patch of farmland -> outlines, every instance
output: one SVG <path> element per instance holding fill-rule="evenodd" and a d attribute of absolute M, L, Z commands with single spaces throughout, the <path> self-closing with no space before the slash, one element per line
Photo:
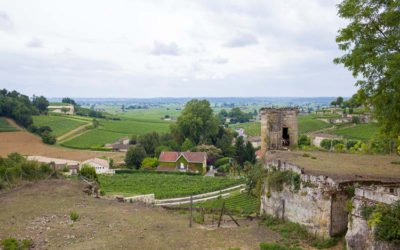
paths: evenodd
<path fill-rule="evenodd" d="M 332 127 L 332 125 L 323 121 L 319 120 L 317 120 L 314 116 L 310 115 L 306 115 L 304 116 L 299 116 L 298 119 L 298 131 L 299 135 L 302 134 L 304 134 L 310 132 L 316 131 L 327 128 Z"/>
<path fill-rule="evenodd" d="M 155 198 L 159 199 L 181 197 L 216 191 L 230 187 L 244 182 L 244 180 L 224 177 L 216 178 L 200 176 L 184 175 L 157 173 L 147 172 L 140 172 L 129 174 L 101 175 L 99 178 L 101 188 L 106 191 L 106 194 L 121 194 L 125 196 L 129 196 L 143 194 L 148 194 L 155 193 Z"/>
<path fill-rule="evenodd" d="M 367 140 L 372 139 L 377 135 L 378 131 L 378 127 L 376 123 L 368 123 L 366 124 L 360 124 L 355 126 L 336 129 L 328 132 L 330 133 L 328 134 L 340 135 L 348 139 L 354 139 L 366 141 Z"/>
<path fill-rule="evenodd" d="M 43 126 L 48 126 L 52 129 L 52 133 L 57 137 L 68 132 L 69 131 L 78 127 L 84 124 L 86 124 L 86 122 L 70 119 L 64 117 L 58 116 L 33 116 L 33 119 L 34 125 L 38 127 Z"/>
<path fill-rule="evenodd" d="M 125 120 L 108 120 L 100 119 L 100 127 L 96 129 L 91 130 L 60 144 L 66 147 L 80 149 L 88 149 L 94 146 L 102 146 L 107 143 L 111 143 L 120 138 L 127 136 L 135 135 L 139 135 L 154 131 L 159 132 L 168 132 L 170 123 L 162 122 L 147 122 L 127 119 Z"/>
<path fill-rule="evenodd" d="M 259 203 L 257 197 L 249 195 L 245 191 L 244 193 L 240 193 L 237 191 L 232 193 L 229 197 L 223 199 L 221 198 L 204 202 L 194 203 L 195 207 L 200 208 L 200 207 L 217 209 L 221 209 L 224 201 L 225 203 L 225 207 L 229 210 L 239 210 L 243 214 L 250 214 L 258 212 Z M 184 206 L 190 206 L 185 204 Z"/>
<path fill-rule="evenodd" d="M 241 123 L 233 124 L 228 127 L 233 128 L 243 128 L 245 132 L 246 135 L 251 136 L 257 136 L 261 135 L 261 122 L 249 122 L 245 123 Z"/>
<path fill-rule="evenodd" d="M 78 149 L 89 149 L 90 147 L 97 146 L 102 146 L 107 143 L 112 142 L 113 142 L 118 139 L 124 137 L 128 135 L 127 133 L 119 133 L 111 131 L 108 131 L 100 129 L 94 129 L 87 132 L 86 132 L 79 136 L 75 137 L 70 140 L 61 143 L 61 146 Z"/>
<path fill-rule="evenodd" d="M 0 117 L 0 132 L 13 132 L 18 130 L 14 127 L 10 125 L 10 123 L 5 119 L 6 118 Z"/>

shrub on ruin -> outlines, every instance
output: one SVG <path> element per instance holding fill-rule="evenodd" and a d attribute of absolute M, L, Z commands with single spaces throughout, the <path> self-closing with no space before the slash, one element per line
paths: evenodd
<path fill-rule="evenodd" d="M 392 242 L 396 242 L 396 243 L 400 242 L 400 201 L 396 201 L 396 202 L 390 205 L 381 203 L 377 204 L 375 208 L 372 212 L 368 211 L 370 214 L 368 221 L 368 225 L 372 227 L 375 226 L 374 231 L 375 239 Z"/>
<path fill-rule="evenodd" d="M 306 146 L 310 146 L 311 144 L 311 137 L 309 137 L 306 135 L 301 135 L 300 137 L 299 135 L 298 141 L 298 145 L 299 147 Z"/>

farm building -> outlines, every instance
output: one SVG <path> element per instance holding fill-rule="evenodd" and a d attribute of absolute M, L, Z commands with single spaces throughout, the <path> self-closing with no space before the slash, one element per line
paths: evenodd
<path fill-rule="evenodd" d="M 252 146 L 256 148 L 260 146 L 261 146 L 261 136 L 255 136 L 251 137 L 248 137 L 247 140 L 248 141 L 252 144 Z"/>
<path fill-rule="evenodd" d="M 207 158 L 207 154 L 204 152 L 192 152 L 188 151 L 184 152 L 168 152 L 162 151 L 159 158 L 159 166 L 157 167 L 157 171 L 174 171 L 191 172 L 204 174 L 206 172 Z"/>
<path fill-rule="evenodd" d="M 109 168 L 109 160 L 106 160 L 98 158 L 93 158 L 82 162 L 81 167 L 85 164 L 87 164 L 90 166 L 94 167 L 96 171 L 96 173 L 101 174 L 114 174 L 115 172 L 115 170 Z"/>
<path fill-rule="evenodd" d="M 66 159 L 52 158 L 41 156 L 28 156 L 27 159 L 29 160 L 36 161 L 39 163 L 49 164 L 56 169 L 62 169 L 65 167 L 67 167 L 70 171 L 71 174 L 77 174 L 77 170 L 79 169 L 79 163 L 78 161 L 68 160 Z"/>
<path fill-rule="evenodd" d="M 336 139 L 338 140 L 343 139 L 343 136 L 334 135 L 328 134 L 311 134 L 310 136 L 312 137 L 311 142 L 311 144 L 315 146 L 320 147 L 322 140 L 327 139 L 331 139 L 329 140 Z"/>

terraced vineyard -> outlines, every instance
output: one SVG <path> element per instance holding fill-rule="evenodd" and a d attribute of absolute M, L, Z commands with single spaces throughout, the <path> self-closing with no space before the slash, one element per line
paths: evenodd
<path fill-rule="evenodd" d="M 44 116 L 33 116 L 33 119 L 34 125 L 38 127 L 43 126 L 49 126 L 53 131 L 53 133 L 56 137 L 66 133 L 71 130 L 76 128 L 87 123 L 88 122 L 80 121 L 75 119 L 71 119 L 61 116 L 54 116 L 50 115 L 46 116 L 42 115 Z"/>
<path fill-rule="evenodd" d="M 199 194 L 224 189 L 239 184 L 244 183 L 244 179 L 236 179 L 224 177 L 216 178 L 200 176 L 184 175 L 146 172 L 136 172 L 138 173 L 126 174 L 117 174 L 110 176 L 103 175 L 99 178 L 101 189 L 105 190 L 107 194 L 121 194 L 125 196 L 154 193 L 157 199 L 180 197 Z"/>
<path fill-rule="evenodd" d="M 315 115 L 306 115 L 304 116 L 299 116 L 298 119 L 298 131 L 299 135 L 304 134 L 311 132 L 316 131 L 327 128 L 332 127 L 333 125 L 323 121 L 319 120 L 317 120 Z"/>
<path fill-rule="evenodd" d="M 84 133 L 81 135 L 66 141 L 60 145 L 71 148 L 82 149 L 87 149 L 94 146 L 102 146 L 107 143 L 111 143 L 118 139 L 126 136 L 139 135 L 154 131 L 161 132 L 165 132 L 169 130 L 170 122 L 158 121 L 148 121 L 132 119 L 116 120 L 111 120 L 97 119 L 101 122 L 99 128 L 94 129 Z"/>
<path fill-rule="evenodd" d="M 373 138 L 378 132 L 378 127 L 376 123 L 369 123 L 367 124 L 360 124 L 355 126 L 343 128 L 340 128 L 335 130 L 329 131 L 329 134 L 340 135 L 348 139 L 354 139 L 361 140 L 365 141 Z"/>
<path fill-rule="evenodd" d="M 0 132 L 12 132 L 17 131 L 17 129 L 9 124 L 9 123 L 5 118 L 1 117 L 0 118 Z"/>
<path fill-rule="evenodd" d="M 230 210 L 237 210 L 241 211 L 241 214 L 250 214 L 255 213 L 258 211 L 259 203 L 257 198 L 246 193 L 239 193 L 239 191 L 234 191 L 228 198 L 222 199 L 218 199 L 204 202 L 196 203 L 195 204 L 196 207 L 212 208 L 217 209 L 221 209 L 222 207 L 223 202 L 225 202 L 225 207 Z M 181 206 L 190 206 L 185 204 Z"/>

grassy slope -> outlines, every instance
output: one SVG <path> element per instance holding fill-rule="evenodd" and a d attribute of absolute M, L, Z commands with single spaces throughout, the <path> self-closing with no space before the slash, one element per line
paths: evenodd
<path fill-rule="evenodd" d="M 61 144 L 63 146 L 80 149 L 89 148 L 92 146 L 102 146 L 107 143 L 111 143 L 120 138 L 125 137 L 123 136 L 139 135 L 154 131 L 161 132 L 167 132 L 169 128 L 170 122 L 154 121 L 146 121 L 134 119 L 114 120 L 107 121 L 103 119 L 99 119 L 100 123 L 100 127 L 96 129 L 86 132 L 79 136 L 72 139 Z"/>
<path fill-rule="evenodd" d="M 374 138 L 374 137 L 378 132 L 378 127 L 376 123 L 369 123 L 367 124 L 361 124 L 351 127 L 344 128 L 340 128 L 335 130 L 329 131 L 329 134 L 341 135 L 346 138 L 349 139 L 368 140 Z"/>
<path fill-rule="evenodd" d="M 52 129 L 55 136 L 59 136 L 66 133 L 71 130 L 76 128 L 84 124 L 85 124 L 85 122 L 76 120 L 74 120 L 59 116 L 33 116 L 34 125 L 38 127 L 43 126 L 48 126 Z"/>
<path fill-rule="evenodd" d="M 10 132 L 17 131 L 17 129 L 9 124 L 9 123 L 5 118 L 1 117 L 0 118 L 0 132 Z"/>
<path fill-rule="evenodd" d="M 149 172 L 151 173 L 118 174 L 111 176 L 100 176 L 101 187 L 105 190 L 107 194 L 122 194 L 126 196 L 138 194 L 147 194 L 154 193 L 157 199 L 166 198 L 179 197 L 204 193 L 218 190 L 233 186 L 237 184 L 243 183 L 243 180 L 228 178 L 212 178 L 200 176 L 179 175 L 167 174 L 158 174 Z"/>
<path fill-rule="evenodd" d="M 299 116 L 298 119 L 298 125 L 299 135 L 314 131 L 317 131 L 326 128 L 332 127 L 332 125 L 323 121 L 322 121 L 315 119 L 315 117 L 311 115 L 306 115 L 308 116 Z"/>
<path fill-rule="evenodd" d="M 242 128 L 245 130 L 245 134 L 249 136 L 257 136 L 261 134 L 261 122 L 250 122 L 246 123 L 241 123 L 233 124 L 228 127 L 233 128 Z"/>

